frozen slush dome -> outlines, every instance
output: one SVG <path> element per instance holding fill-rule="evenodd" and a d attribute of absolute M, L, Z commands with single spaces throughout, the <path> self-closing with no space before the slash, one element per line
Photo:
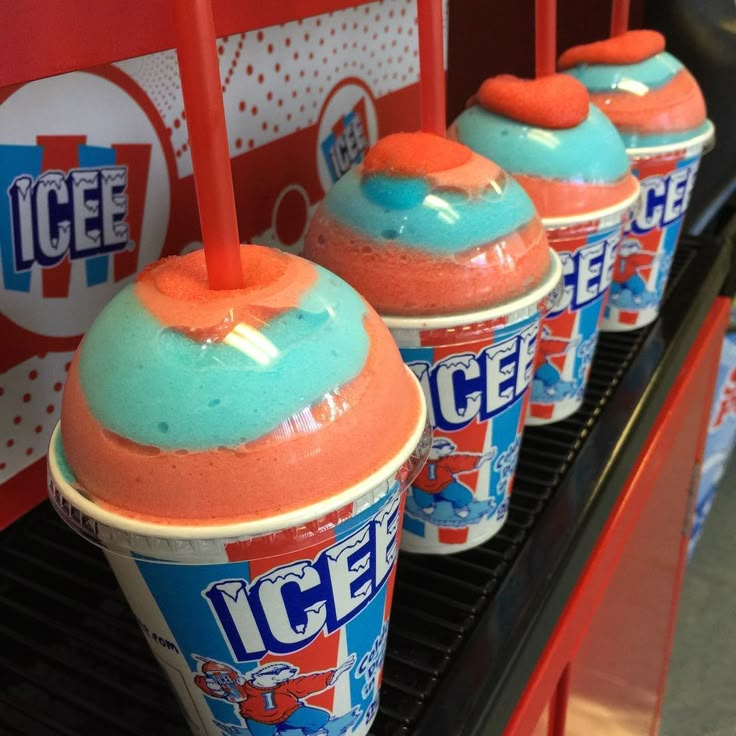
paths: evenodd
<path fill-rule="evenodd" d="M 381 139 L 367 154 L 364 162 L 344 175 L 330 190 L 316 212 L 305 239 L 305 255 L 338 274 L 356 288 L 383 315 L 422 316 L 457 314 L 492 307 L 523 295 L 543 281 L 550 264 L 546 238 L 533 205 L 520 186 L 497 165 L 457 143 L 430 133 L 397 133 Z"/>
<path fill-rule="evenodd" d="M 587 90 L 579 81 L 562 73 L 531 80 L 520 79 L 506 75 L 485 80 L 467 108 L 451 125 L 448 134 L 480 154 L 496 161 L 522 185 L 543 218 L 570 218 L 614 208 L 636 196 L 637 184 L 629 170 L 630 164 L 623 142 L 614 125 L 595 107 L 590 104 Z"/>
<path fill-rule="evenodd" d="M 574 47 L 563 53 L 559 60 L 559 67 L 582 82 L 590 92 L 591 99 L 611 120 L 619 130 L 628 148 L 635 148 L 664 145 L 679 142 L 708 131 L 705 103 L 697 82 L 685 67 L 674 57 L 665 51 L 665 39 L 661 34 L 648 30 L 638 30 L 593 43 Z"/>
<path fill-rule="evenodd" d="M 86 335 L 73 360 L 63 398 L 61 428 L 64 454 L 81 490 L 100 504 L 131 516 L 167 523 L 222 523 L 247 520 L 289 511 L 327 498 L 351 487 L 393 461 L 416 431 L 422 402 L 382 321 L 363 299 L 339 278 L 305 260 L 252 244 L 240 249 L 245 288 L 236 290 L 208 290 L 203 251 L 161 260 L 145 270 L 106 306 Z"/>

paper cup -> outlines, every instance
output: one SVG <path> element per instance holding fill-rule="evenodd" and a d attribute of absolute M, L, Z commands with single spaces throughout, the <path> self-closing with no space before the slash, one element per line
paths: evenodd
<path fill-rule="evenodd" d="M 61 453 L 59 427 L 54 431 L 49 454 L 49 493 L 56 510 L 73 529 L 103 549 L 149 645 L 176 692 L 194 734 L 212 736 L 227 734 L 347 733 L 366 736 L 376 715 L 406 488 L 430 447 L 424 417 L 401 455 L 364 482 L 323 503 L 270 519 L 211 527 L 175 526 L 140 522 L 99 507 L 77 488 Z"/>
<path fill-rule="evenodd" d="M 599 333 L 599 326 L 608 296 L 619 244 L 629 210 L 639 195 L 638 186 L 631 196 L 613 208 L 570 218 L 549 218 L 543 220 L 550 246 L 556 251 L 562 262 L 564 289 L 561 300 L 543 320 L 539 338 L 529 409 L 526 425 L 539 425 L 563 420 L 576 412 L 582 404 Z"/>
<path fill-rule="evenodd" d="M 508 497 L 513 479 L 526 412 L 540 320 L 559 299 L 562 273 L 559 258 L 551 251 L 551 267 L 543 283 L 527 296 L 497 308 L 461 315 L 420 318 L 383 316 L 398 344 L 405 362 L 420 381 L 428 406 L 428 418 L 434 434 L 429 460 L 408 492 L 401 549 L 415 553 L 449 554 L 479 545 L 500 531 L 508 512 Z"/>
<path fill-rule="evenodd" d="M 641 183 L 641 194 L 632 217 L 624 233 L 601 329 L 607 331 L 631 331 L 652 323 L 658 315 L 683 221 L 702 155 L 711 146 L 714 136 L 714 127 L 710 122 L 705 131 L 687 141 L 661 146 L 626 149 L 631 161 L 632 171 Z"/>

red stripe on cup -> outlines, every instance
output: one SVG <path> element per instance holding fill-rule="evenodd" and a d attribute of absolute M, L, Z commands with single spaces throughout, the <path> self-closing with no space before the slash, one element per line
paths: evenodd
<path fill-rule="evenodd" d="M 449 544 L 462 544 L 468 541 L 468 534 L 469 530 L 467 526 L 463 528 L 439 528 L 438 531 L 439 539 L 440 543 Z"/>
<path fill-rule="evenodd" d="M 619 311 L 619 322 L 623 324 L 627 324 L 632 325 L 636 324 L 638 317 L 638 312 L 630 311 Z"/>
<path fill-rule="evenodd" d="M 530 409 L 531 416 L 544 419 L 550 419 L 554 412 L 555 404 L 540 404 L 532 403 Z"/>

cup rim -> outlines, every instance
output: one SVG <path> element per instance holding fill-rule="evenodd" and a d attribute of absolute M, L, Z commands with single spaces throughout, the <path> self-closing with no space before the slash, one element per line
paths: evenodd
<path fill-rule="evenodd" d="M 704 147 L 712 140 L 715 134 L 715 127 L 710 119 L 705 119 L 706 129 L 691 138 L 686 139 L 681 141 L 653 146 L 632 147 L 625 149 L 630 158 L 643 158 L 650 157 L 685 149 L 700 143 Z"/>
<path fill-rule="evenodd" d="M 299 527 L 324 517 L 358 500 L 392 478 L 417 448 L 427 427 L 427 412 L 422 390 L 418 381 L 412 372 L 406 368 L 411 383 L 420 398 L 420 414 L 415 428 L 399 452 L 387 463 L 360 482 L 341 492 L 306 507 L 259 519 L 222 524 L 202 525 L 188 524 L 164 524 L 130 517 L 100 506 L 72 486 L 62 475 L 56 452 L 56 442 L 60 427 L 60 421 L 56 424 L 51 437 L 47 462 L 50 481 L 73 509 L 84 516 L 119 532 L 155 539 L 192 541 L 226 539 L 249 539 L 279 532 L 289 528 Z M 68 515 L 60 514 L 68 521 Z"/>
<path fill-rule="evenodd" d="M 615 204 L 608 207 L 597 210 L 590 211 L 575 215 L 542 218 L 542 223 L 546 230 L 554 230 L 577 225 L 590 221 L 594 221 L 621 215 L 639 199 L 641 190 L 641 186 L 638 180 L 630 172 L 629 175 L 633 187 L 631 193 Z"/>
<path fill-rule="evenodd" d="M 529 308 L 537 305 L 551 294 L 560 284 L 562 277 L 562 265 L 558 255 L 553 249 L 549 248 L 550 265 L 543 281 L 525 295 L 505 304 L 472 312 L 468 312 L 449 315 L 427 316 L 414 316 L 380 315 L 389 330 L 428 330 L 454 327 L 490 321 L 506 316 L 511 317 L 506 324 L 511 325 L 527 316 Z"/>

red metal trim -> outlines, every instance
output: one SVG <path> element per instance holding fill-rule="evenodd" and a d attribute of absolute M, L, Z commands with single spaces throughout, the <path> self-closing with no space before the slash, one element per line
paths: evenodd
<path fill-rule="evenodd" d="M 692 494 L 688 508 L 688 518 L 684 526 L 680 546 L 677 572 L 673 594 L 669 623 L 667 629 L 665 650 L 658 688 L 658 697 L 651 732 L 651 736 L 658 734 L 670 660 L 674 642 L 679 604 L 687 563 L 687 557 L 690 535 L 690 531 L 695 500 L 694 495 L 697 491 L 699 475 L 699 471 L 693 478 Z M 701 418 L 701 425 L 696 453 L 698 468 L 703 457 L 711 411 L 706 411 Z M 721 321 L 725 331 L 730 318 L 731 300 L 725 297 L 721 297 L 716 300 L 714 310 Z M 719 361 L 715 360 L 711 364 L 707 381 L 712 390 L 706 406 L 712 406 L 719 365 Z"/>
<path fill-rule="evenodd" d="M 650 732 L 650 736 L 658 736 L 659 726 L 670 661 L 674 642 L 678 610 L 687 562 L 687 556 L 690 524 L 686 524 L 682 534 L 676 575 L 670 607 L 670 614 L 666 636 L 666 641 L 659 682 L 657 689 L 657 702 Z M 688 508 L 688 513 L 692 512 L 692 503 Z"/>
<path fill-rule="evenodd" d="M 0 87 L 86 68 L 173 48 L 175 43 L 169 0 L 149 0 L 133 2 L 120 2 L 116 0 L 35 0 L 31 3 L 16 3 L 2 14 L 3 41 L 0 45 Z M 245 2 L 241 0 L 213 0 L 216 32 L 219 37 L 284 23 L 363 4 L 367 0 L 280 0 L 276 2 Z"/>
<path fill-rule="evenodd" d="M 570 692 L 570 670 L 571 666 L 569 663 L 564 669 L 561 675 L 554 693 L 549 705 L 548 736 L 564 736 L 565 730 L 567 711 Z"/>
<path fill-rule="evenodd" d="M 690 381 L 706 358 L 715 338 L 724 334 L 728 320 L 728 306 L 719 299 L 711 309 L 689 354 L 688 363 L 684 366 L 663 407 L 602 533 L 537 666 L 504 732 L 504 736 L 526 736 L 532 732 L 544 709 L 548 704 L 565 668 L 572 660 L 591 622 L 628 540 L 653 488 L 650 476 L 656 473 L 660 461 L 661 441 L 672 413 L 687 394 Z"/>

